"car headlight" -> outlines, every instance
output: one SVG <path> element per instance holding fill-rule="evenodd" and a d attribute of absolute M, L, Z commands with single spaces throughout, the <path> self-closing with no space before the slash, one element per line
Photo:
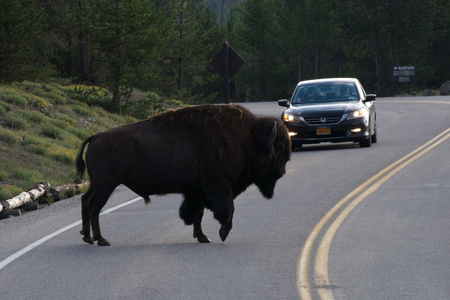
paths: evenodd
<path fill-rule="evenodd" d="M 293 114 L 283 113 L 283 120 L 287 122 L 304 122 L 304 118 L 298 115 Z"/>
<path fill-rule="evenodd" d="M 352 119 L 366 117 L 368 116 L 368 112 L 365 108 L 358 110 L 347 113 L 347 119 Z"/>

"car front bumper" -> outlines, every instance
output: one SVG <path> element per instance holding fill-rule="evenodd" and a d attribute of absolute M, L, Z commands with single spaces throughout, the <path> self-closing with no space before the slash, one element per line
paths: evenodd
<path fill-rule="evenodd" d="M 349 120 L 334 124 L 311 125 L 301 122 L 284 122 L 284 123 L 288 129 L 292 144 L 294 145 L 303 144 L 314 144 L 326 142 L 338 143 L 341 142 L 360 142 L 366 140 L 370 137 L 368 122 L 363 118 L 353 120 Z"/>

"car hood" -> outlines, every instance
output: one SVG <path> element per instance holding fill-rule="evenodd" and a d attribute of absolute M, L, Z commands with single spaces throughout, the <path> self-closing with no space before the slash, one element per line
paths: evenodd
<path fill-rule="evenodd" d="M 351 102 L 347 102 L 341 103 L 336 102 L 332 103 L 316 104 L 304 104 L 292 106 L 289 107 L 286 112 L 292 114 L 301 115 L 304 117 L 325 116 L 333 116 L 342 115 L 345 113 L 359 109 L 365 105 L 359 101 L 355 101 Z"/>

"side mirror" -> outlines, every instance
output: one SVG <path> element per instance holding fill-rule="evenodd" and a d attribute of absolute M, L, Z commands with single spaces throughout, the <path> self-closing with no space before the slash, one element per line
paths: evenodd
<path fill-rule="evenodd" d="M 289 107 L 289 101 L 286 99 L 280 99 L 282 100 L 278 100 L 278 105 L 284 107 Z"/>
<path fill-rule="evenodd" d="M 375 101 L 376 97 L 376 95 L 374 94 L 367 94 L 366 97 L 366 99 L 362 102 Z"/>

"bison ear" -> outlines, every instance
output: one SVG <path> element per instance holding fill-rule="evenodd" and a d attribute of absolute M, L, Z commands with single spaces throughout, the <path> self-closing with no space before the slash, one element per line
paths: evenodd
<path fill-rule="evenodd" d="M 261 152 L 265 155 L 272 155 L 274 151 L 274 142 L 276 138 L 277 134 L 277 130 L 278 130 L 276 121 L 272 119 L 261 118 L 257 120 L 254 130 L 254 134 L 253 138 L 256 151 Z"/>

